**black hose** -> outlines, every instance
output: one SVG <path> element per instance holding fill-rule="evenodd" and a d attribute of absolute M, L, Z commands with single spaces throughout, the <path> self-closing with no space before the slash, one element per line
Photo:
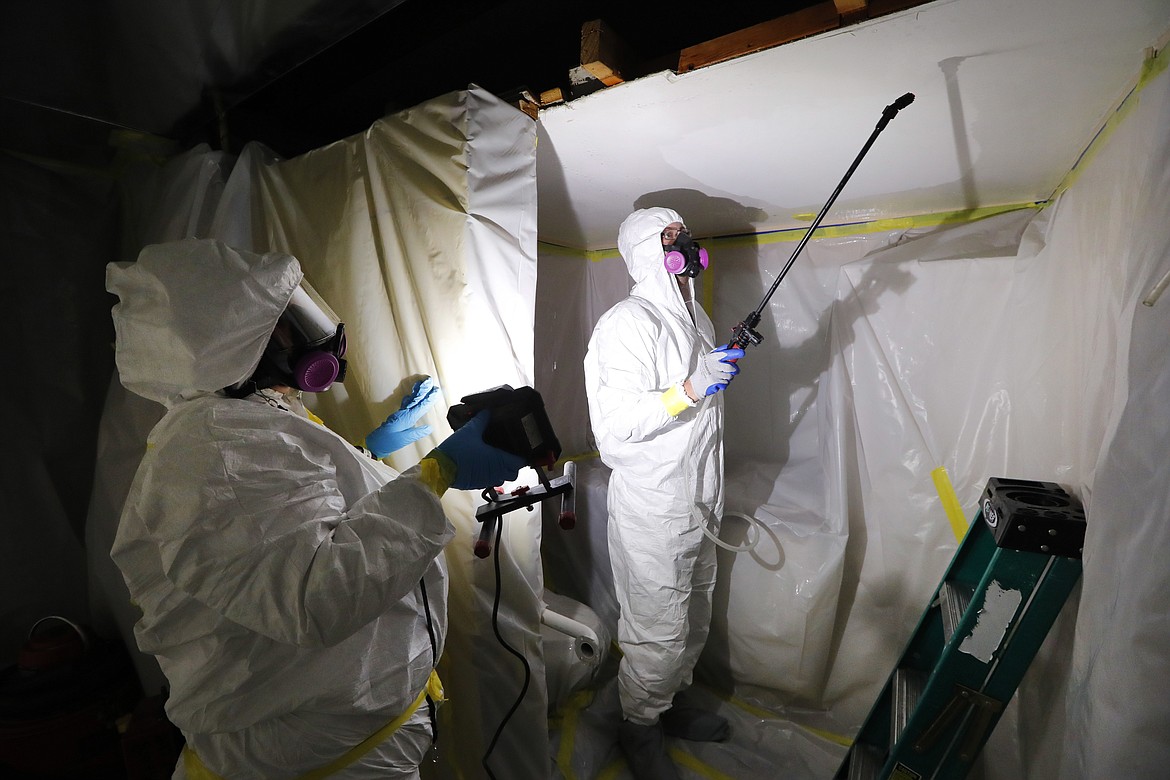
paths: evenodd
<path fill-rule="evenodd" d="M 531 677 L 531 668 L 524 655 L 509 645 L 499 631 L 498 616 L 502 593 L 502 586 L 500 562 L 500 552 L 503 546 L 502 529 L 502 518 L 496 517 L 489 521 L 495 524 L 496 545 L 494 551 L 494 565 L 496 580 L 492 616 L 492 627 L 497 640 L 507 651 L 519 659 L 524 668 L 524 681 L 519 695 L 497 728 L 488 748 L 483 757 L 481 763 L 491 780 L 495 780 L 495 776 L 488 764 L 488 760 L 498 741 L 506 724 L 516 712 L 526 696 Z"/>

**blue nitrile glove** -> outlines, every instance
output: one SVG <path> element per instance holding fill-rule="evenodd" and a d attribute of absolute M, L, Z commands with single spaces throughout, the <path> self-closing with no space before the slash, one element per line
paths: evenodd
<path fill-rule="evenodd" d="M 701 397 L 712 395 L 724 389 L 731 380 L 740 370 L 733 361 L 742 358 L 745 354 L 743 350 L 738 348 L 730 348 L 725 344 L 706 354 L 701 357 L 695 370 L 689 378 L 693 392 Z"/>
<path fill-rule="evenodd" d="M 438 397 L 439 389 L 429 376 L 416 382 L 411 391 L 403 398 L 399 409 L 393 413 L 375 430 L 366 436 L 365 445 L 377 458 L 382 458 L 430 434 L 433 429 L 428 425 L 414 426 L 418 420 Z"/>
<path fill-rule="evenodd" d="M 460 489 L 475 489 L 495 487 L 516 478 L 520 469 L 528 464 L 524 458 L 484 443 L 482 436 L 490 419 L 490 411 L 485 410 L 479 413 L 437 446 L 437 450 L 454 462 L 456 469 L 456 474 L 451 486 Z"/>

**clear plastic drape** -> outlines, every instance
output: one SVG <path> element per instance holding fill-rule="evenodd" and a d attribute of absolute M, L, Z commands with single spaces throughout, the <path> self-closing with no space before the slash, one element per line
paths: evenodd
<path fill-rule="evenodd" d="M 450 432 L 444 413 L 463 396 L 503 384 L 531 385 L 535 262 L 535 126 L 524 114 L 477 89 L 445 96 L 379 121 L 365 133 L 284 162 L 254 164 L 256 217 L 254 241 L 259 248 L 287 250 L 301 261 L 308 279 L 352 330 L 347 354 L 353 378 L 316 399 L 316 411 L 341 434 L 358 443 L 395 408 L 417 374 L 434 376 L 446 396 L 420 421 L 433 425 L 436 434 L 391 456 L 391 465 L 405 470 Z M 521 691 L 524 668 L 495 640 L 492 618 L 495 581 L 494 560 L 473 558 L 472 549 L 479 529 L 473 518 L 475 494 L 450 490 L 443 501 L 459 533 L 446 552 L 451 576 L 449 639 L 440 671 L 453 699 L 441 722 L 449 749 L 439 753 L 445 768 L 476 776 L 492 735 Z M 541 777 L 548 757 L 522 735 L 544 730 L 546 704 L 539 632 L 542 584 L 539 560 L 540 523 L 523 511 L 504 517 L 501 568 L 503 600 L 498 627 L 509 644 L 527 657 L 532 668 L 528 696 L 507 726 L 488 763 L 508 777 Z"/>
<path fill-rule="evenodd" d="M 1108 146 L 1070 194 L 1062 219 L 1085 228 L 1076 232 L 1081 241 L 1068 248 L 1095 257 L 1096 275 L 1086 282 L 1106 287 L 1117 310 L 1117 320 L 1100 321 L 1097 328 L 1114 337 L 1112 362 L 1092 366 L 1112 388 L 1113 398 L 1092 472 L 1082 591 L 1072 642 L 1071 671 L 1058 677 L 1060 696 L 1053 701 L 1046 678 L 1034 673 L 1027 689 L 1021 733 L 1040 743 L 1037 732 L 1045 711 L 1063 708 L 1069 722 L 1042 731 L 1044 751 L 1028 762 L 1029 776 L 1038 777 L 1059 758 L 1060 777 L 1087 778 L 1107 776 L 1154 777 L 1164 774 L 1170 760 L 1170 569 L 1164 563 L 1170 547 L 1170 461 L 1166 456 L 1170 435 L 1170 348 L 1170 299 L 1160 293 L 1170 272 L 1170 132 L 1170 77 L 1162 60 L 1160 75 L 1153 75 Z M 1069 301 L 1078 301 L 1082 291 L 1069 289 Z M 1084 358 L 1092 359 L 1091 341 Z"/>
<path fill-rule="evenodd" d="M 868 231 L 832 231 L 810 243 L 765 309 L 762 346 L 750 348 L 726 396 L 727 508 L 757 517 L 762 540 L 752 553 L 721 554 L 716 618 L 702 665 L 703 689 L 736 730 L 729 746 L 678 744 L 696 759 L 731 777 L 755 777 L 760 765 L 783 766 L 785 777 L 830 777 L 892 668 L 958 543 L 932 475 L 945 467 L 968 522 L 989 476 L 1057 481 L 1085 501 L 1090 523 L 1081 582 L 980 759 L 976 773 L 988 777 L 1152 777 L 1170 761 L 1167 628 L 1167 428 L 1166 300 L 1149 307 L 1139 303 L 1170 269 L 1168 76 L 1154 69 L 1097 144 L 1068 191 L 1044 210 L 1025 208 L 974 221 L 957 214 L 940 226 L 875 225 Z M 553 421 L 585 459 L 580 494 L 586 501 L 575 539 L 544 535 L 550 584 L 588 602 L 606 619 L 615 620 L 605 554 L 605 467 L 587 458 L 592 446 L 580 415 L 583 393 L 575 365 L 597 317 L 626 293 L 624 264 L 614 255 L 577 258 L 550 246 L 541 255 L 541 290 L 579 288 L 588 301 L 541 314 L 537 355 L 555 355 L 557 365 L 537 367 L 542 391 L 557 399 Z M 726 333 L 757 305 L 800 236 L 772 235 L 704 242 L 713 257 L 705 292 L 717 328 Z M 558 763 L 562 770 L 606 765 L 605 740 L 586 753 L 614 705 L 600 696 L 577 712 L 578 753 Z M 724 540 L 740 545 L 749 534 L 745 521 L 732 517 L 724 520 Z"/>
<path fill-rule="evenodd" d="M 449 433 L 444 411 L 463 395 L 503 384 L 531 384 L 535 261 L 535 126 L 527 116 L 473 86 L 379 121 L 365 133 L 291 160 L 279 160 L 261 146 L 248 146 L 237 159 L 201 147 L 176 158 L 160 169 L 147 166 L 127 177 L 125 197 L 129 218 L 124 254 L 130 260 L 144 244 L 186 237 L 215 237 L 254 251 L 283 250 L 298 256 L 309 280 L 347 324 L 351 377 L 309 402 L 331 427 L 356 444 L 394 409 L 416 375 L 434 375 L 446 395 L 425 417 L 436 434 L 394 455 L 391 465 L 404 470 Z M 459 533 L 446 553 L 451 575 L 449 637 L 440 669 L 451 701 L 439 710 L 445 748 L 427 771 L 443 776 L 476 776 L 494 732 L 521 691 L 523 668 L 495 639 L 491 616 L 496 579 L 492 561 L 473 558 L 475 495 L 450 490 L 443 502 Z M 540 523 L 515 512 L 504 523 L 499 631 L 532 665 L 528 693 L 493 752 L 490 763 L 509 777 L 543 777 L 548 753 L 523 735 L 545 730 L 546 698 L 539 629 L 543 585 L 539 563 Z M 95 489 L 87 528 L 92 575 L 113 621 L 131 648 L 134 616 L 119 574 L 107 557 L 120 508 L 150 428 L 162 410 L 125 392 L 114 378 L 103 418 Z M 152 658 L 136 659 L 148 693 L 164 683 Z"/>

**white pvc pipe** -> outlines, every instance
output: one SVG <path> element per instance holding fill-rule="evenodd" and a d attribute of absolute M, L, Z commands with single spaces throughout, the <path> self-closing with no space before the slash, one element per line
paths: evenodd
<path fill-rule="evenodd" d="M 576 640 L 574 649 L 583 656 L 582 660 L 589 660 L 595 658 L 601 650 L 599 641 L 594 631 L 586 625 L 554 611 L 546 607 L 541 614 L 541 623 Z"/>

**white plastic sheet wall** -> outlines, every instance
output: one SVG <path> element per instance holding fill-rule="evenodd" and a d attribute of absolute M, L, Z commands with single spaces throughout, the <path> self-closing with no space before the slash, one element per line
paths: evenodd
<path fill-rule="evenodd" d="M 535 125 L 527 116 L 477 88 L 444 96 L 378 122 L 366 132 L 286 162 L 258 147 L 250 145 L 237 159 L 201 148 L 178 157 L 161 170 L 146 170 L 133 178 L 126 197 L 134 205 L 125 254 L 131 259 L 144 244 L 185 237 L 217 237 L 246 249 L 287 251 L 299 258 L 309 280 L 348 325 L 350 373 L 345 384 L 307 401 L 335 430 L 357 444 L 395 408 L 416 374 L 434 375 L 446 397 L 423 418 L 435 428 L 434 436 L 394 455 L 392 465 L 404 470 L 449 433 L 444 411 L 461 396 L 501 384 L 531 385 L 535 258 Z M 439 764 L 426 767 L 439 776 L 478 776 L 491 736 L 521 691 L 522 666 L 496 642 L 490 618 L 496 578 L 491 561 L 472 558 L 475 495 L 450 490 L 443 502 L 459 533 L 446 553 L 451 577 L 448 644 L 440 668 L 451 703 L 439 710 L 444 746 Z M 539 631 L 543 584 L 539 563 L 540 523 L 520 512 L 505 522 L 500 630 L 509 643 L 529 658 L 532 676 L 527 696 L 492 753 L 491 764 L 509 777 L 544 777 L 548 763 L 547 751 L 524 736 L 545 731 L 546 697 Z M 149 429 L 162 410 L 121 390 L 114 379 L 102 424 L 98 472 L 87 530 L 94 589 L 105 593 L 108 615 L 131 647 L 134 616 L 119 575 L 107 558 L 122 501 Z M 149 693 L 163 683 L 151 659 L 137 659 Z"/>
<path fill-rule="evenodd" d="M 864 719 L 957 545 L 930 474 L 940 466 L 949 473 L 968 522 L 989 476 L 1056 481 L 1084 500 L 1090 516 L 1082 588 L 1071 600 L 981 759 L 984 777 L 1158 777 L 1170 763 L 1170 572 L 1168 430 L 1170 299 L 1148 308 L 1138 302 L 1170 269 L 1170 76 L 1151 74 L 1064 195 L 1043 211 L 1027 209 L 931 229 L 894 228 L 812 241 L 765 311 L 763 345 L 750 349 L 727 395 L 728 508 L 753 514 L 764 523 L 762 541 L 751 554 L 722 555 L 715 627 L 703 662 L 708 679 L 729 681 L 734 696 L 791 720 L 788 729 L 764 718 L 759 727 L 806 757 L 785 762 L 789 777 L 830 777 L 842 752 L 801 738 L 812 727 L 849 737 Z M 591 451 L 578 364 L 594 321 L 628 289 L 623 262 L 612 254 L 586 259 L 549 247 L 541 254 L 536 377 L 569 454 Z M 551 584 L 587 601 L 607 620 L 616 619 L 605 551 L 604 467 L 594 462 L 581 469 L 583 517 L 574 535 L 544 537 Z M 764 236 L 712 242 L 708 297 L 716 327 L 726 333 L 755 306 L 791 253 L 793 242 Z M 696 754 L 730 776 L 749 776 L 723 753 L 700 746 Z M 729 517 L 724 539 L 742 543 L 746 525 Z M 761 750 L 758 733 L 740 735 L 746 752 Z"/>

